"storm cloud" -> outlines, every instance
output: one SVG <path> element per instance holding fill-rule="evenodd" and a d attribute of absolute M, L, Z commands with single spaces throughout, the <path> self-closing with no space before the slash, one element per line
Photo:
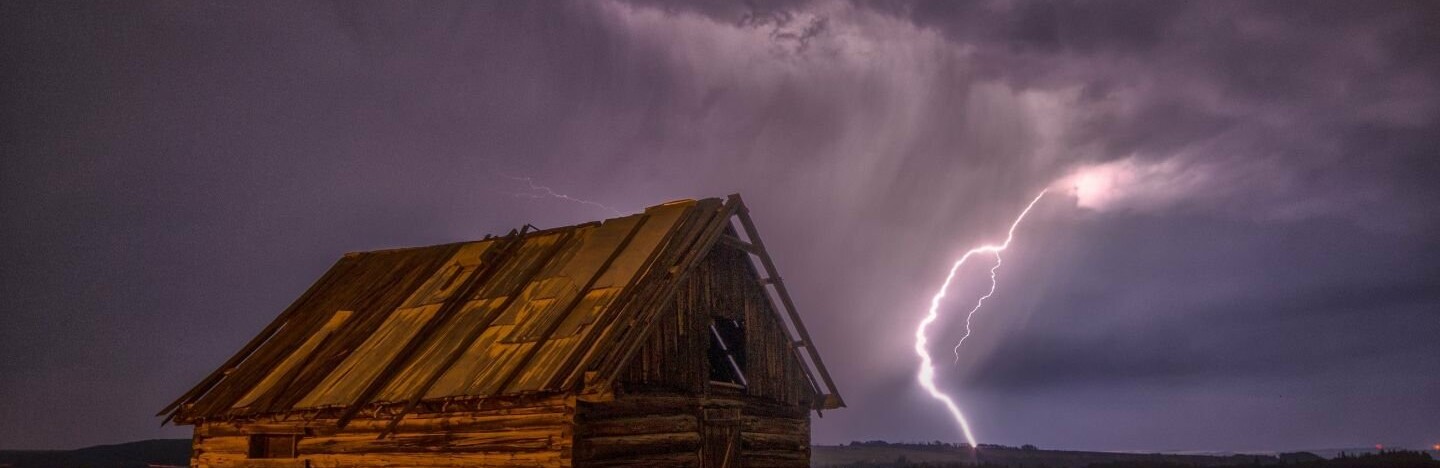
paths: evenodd
<path fill-rule="evenodd" d="M 1041 189 L 1052 189 L 1022 228 L 958 366 L 941 368 L 940 385 L 956 393 L 984 442 L 1093 449 L 1264 450 L 1363 445 L 1427 445 L 1440 435 L 1440 226 L 1437 150 L 1440 146 L 1440 9 L 1430 2 L 895 2 L 693 3 L 603 1 L 583 3 L 332 4 L 6 3 L 0 6 L 0 216 L 7 236 L 0 303 L 0 448 L 66 447 L 186 434 L 149 416 L 248 340 L 343 252 L 474 239 L 529 223 L 544 227 L 588 221 L 678 198 L 743 193 L 850 408 L 827 413 L 813 425 L 817 444 L 863 439 L 958 440 L 953 424 L 914 383 L 913 329 L 955 253 L 1001 236 L 1015 213 Z M 964 330 L 957 317 L 984 291 L 987 266 L 964 269 L 931 339 L 942 357 Z"/>

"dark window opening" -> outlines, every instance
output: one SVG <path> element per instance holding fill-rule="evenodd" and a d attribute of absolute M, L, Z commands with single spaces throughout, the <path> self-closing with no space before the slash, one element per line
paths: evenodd
<path fill-rule="evenodd" d="M 725 318 L 715 318 L 710 325 L 711 336 L 708 357 L 711 381 L 728 383 L 743 386 L 749 386 L 743 371 L 746 364 L 745 345 L 745 332 L 743 323 L 738 321 Z"/>
<path fill-rule="evenodd" d="M 250 435 L 248 457 L 254 459 L 277 458 L 296 458 L 296 448 L 298 440 L 298 436 L 290 434 L 279 435 L 271 434 Z"/>

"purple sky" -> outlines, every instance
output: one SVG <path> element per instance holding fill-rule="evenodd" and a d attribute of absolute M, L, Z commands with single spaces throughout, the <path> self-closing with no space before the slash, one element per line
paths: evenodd
<path fill-rule="evenodd" d="M 961 315 L 988 284 L 983 262 L 962 271 L 932 335 L 941 385 L 956 395 L 982 442 L 1109 450 L 1265 450 L 1382 444 L 1424 446 L 1440 442 L 1440 52 L 1440 10 L 1435 2 L 1027 2 L 700 4 L 600 2 L 481 4 L 0 3 L 0 256 L 0 448 L 59 448 L 188 435 L 186 428 L 160 427 L 152 414 L 228 357 L 345 252 L 476 239 L 530 222 L 543 228 L 614 216 L 604 207 L 549 196 L 529 184 L 627 212 L 672 199 L 743 193 L 848 404 L 814 423 L 814 441 L 962 439 L 949 418 L 915 383 L 914 328 L 953 256 L 980 242 L 999 241 L 1013 215 L 1041 189 L 1057 186 L 1021 228 L 958 367 L 943 359 L 964 330 Z"/>

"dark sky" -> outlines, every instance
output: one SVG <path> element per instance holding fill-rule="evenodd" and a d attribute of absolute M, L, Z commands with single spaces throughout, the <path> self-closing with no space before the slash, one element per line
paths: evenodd
<path fill-rule="evenodd" d="M 743 193 L 849 405 L 814 423 L 814 441 L 961 439 L 951 419 L 915 384 L 914 328 L 954 256 L 977 243 L 1000 240 L 1010 219 L 1041 189 L 1054 187 L 1021 227 L 958 366 L 941 359 L 940 384 L 957 396 L 982 442 L 1109 450 L 1258 450 L 1440 443 L 1440 10 L 1435 2 L 1060 2 L 705 4 L 599 2 L 479 4 L 0 2 L 0 250 L 0 448 L 62 448 L 158 437 L 188 437 L 185 428 L 160 428 L 152 414 L 228 357 L 345 252 L 475 239 L 529 222 L 545 228 L 600 218 L 673 199 Z M 945 357 L 964 329 L 961 317 L 988 284 L 983 261 L 962 270 L 931 336 L 935 355 Z"/>

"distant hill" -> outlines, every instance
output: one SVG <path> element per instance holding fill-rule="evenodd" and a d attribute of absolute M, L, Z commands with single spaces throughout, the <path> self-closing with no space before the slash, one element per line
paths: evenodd
<path fill-rule="evenodd" d="M 33 467 L 40 468 L 143 468 L 155 466 L 188 466 L 191 446 L 191 439 L 157 439 L 110 445 L 103 445 L 71 450 L 0 450 L 0 467 L 27 468 Z"/>

